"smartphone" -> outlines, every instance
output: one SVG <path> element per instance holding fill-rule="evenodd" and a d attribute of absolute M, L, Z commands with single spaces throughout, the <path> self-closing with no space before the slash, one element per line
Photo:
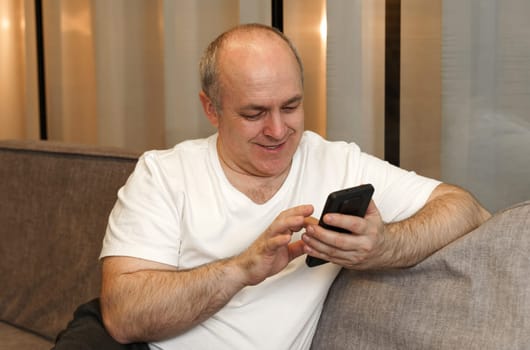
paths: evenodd
<path fill-rule="evenodd" d="M 320 226 L 337 232 L 350 234 L 351 232 L 344 229 L 325 224 L 323 220 L 324 215 L 328 213 L 338 213 L 360 217 L 364 217 L 375 188 L 370 183 L 333 192 L 328 195 L 326 202 L 319 221 Z M 306 262 L 307 266 L 312 267 L 318 266 L 328 262 L 328 261 L 307 255 Z"/>

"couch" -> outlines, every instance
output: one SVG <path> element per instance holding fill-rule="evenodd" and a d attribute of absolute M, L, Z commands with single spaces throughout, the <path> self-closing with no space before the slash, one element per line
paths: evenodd
<path fill-rule="evenodd" d="M 437 252 L 417 266 L 408 269 L 373 272 L 342 271 L 331 288 L 312 345 L 314 349 L 530 349 L 530 202 L 524 202 L 499 212 L 481 227 Z M 0 141 L 0 349 L 50 349 L 56 336 L 67 324 L 77 306 L 98 296 L 100 283 L 99 253 L 108 215 L 115 201 L 117 191 L 133 170 L 138 154 L 110 148 L 70 145 L 45 141 Z"/>

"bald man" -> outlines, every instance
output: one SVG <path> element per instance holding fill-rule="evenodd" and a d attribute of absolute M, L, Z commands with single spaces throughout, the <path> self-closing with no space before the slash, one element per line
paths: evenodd
<path fill-rule="evenodd" d="M 147 152 L 139 160 L 135 170 L 120 192 L 110 217 L 101 255 L 103 261 L 101 307 L 105 328 L 119 343 L 146 342 L 153 349 L 309 349 L 327 291 L 340 269 L 380 269 L 412 266 L 447 244 L 481 224 L 490 215 L 467 191 L 393 166 L 362 152 L 355 143 L 330 142 L 304 129 L 303 88 L 303 70 L 301 61 L 292 43 L 281 33 L 267 26 L 252 24 L 239 26 L 221 35 L 209 45 L 200 63 L 202 90 L 199 95 L 205 115 L 218 132 L 208 138 L 183 142 L 168 150 Z M 325 199 L 330 192 L 364 183 L 373 184 L 375 192 L 365 218 L 336 214 L 327 215 L 324 219 L 327 224 L 353 232 L 348 236 L 319 226 L 318 221 Z M 304 262 L 306 254 L 331 262 L 311 269 Z"/>

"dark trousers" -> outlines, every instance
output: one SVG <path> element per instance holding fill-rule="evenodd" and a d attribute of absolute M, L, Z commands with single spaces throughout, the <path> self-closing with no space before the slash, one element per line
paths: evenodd
<path fill-rule="evenodd" d="M 101 315 L 99 299 L 95 299 L 78 307 L 74 314 L 73 320 L 68 323 L 67 328 L 60 333 L 57 337 L 55 347 L 51 350 L 149 350 L 149 346 L 145 343 L 121 344 L 115 341 L 104 328 Z"/>

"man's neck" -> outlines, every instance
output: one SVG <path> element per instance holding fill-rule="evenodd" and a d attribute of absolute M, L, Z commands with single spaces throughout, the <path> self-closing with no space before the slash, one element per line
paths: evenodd
<path fill-rule="evenodd" d="M 263 177 L 243 173 L 233 168 L 223 159 L 222 155 L 218 152 L 222 168 L 227 179 L 237 190 L 244 194 L 255 203 L 260 204 L 265 203 L 273 197 L 281 187 L 288 175 L 290 168 L 277 176 Z"/>

